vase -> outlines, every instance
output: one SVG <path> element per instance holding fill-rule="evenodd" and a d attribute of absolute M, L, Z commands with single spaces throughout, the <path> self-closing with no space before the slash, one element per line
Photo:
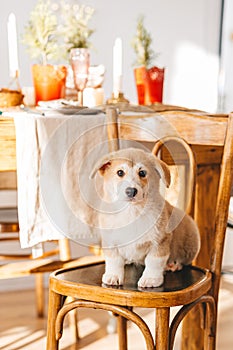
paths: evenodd
<path fill-rule="evenodd" d="M 67 68 L 63 65 L 42 65 L 36 64 L 32 66 L 32 73 L 33 81 L 35 92 L 35 102 L 37 105 L 38 101 L 46 101 L 63 98 L 65 97 L 65 89 L 67 72 Z"/>
<path fill-rule="evenodd" d="M 164 78 L 165 68 L 160 68 L 155 66 L 147 70 L 145 66 L 141 66 L 134 69 L 134 73 L 136 85 L 138 101 L 138 104 L 143 105 L 149 105 L 155 103 L 162 103 L 163 97 L 163 90 Z"/>
<path fill-rule="evenodd" d="M 78 97 L 79 102 L 82 107 L 83 105 L 83 91 L 87 85 L 89 72 L 90 62 L 90 52 L 88 48 L 72 48 L 70 52 L 70 61 L 73 72 L 74 84 L 77 91 Z"/>
<path fill-rule="evenodd" d="M 145 95 L 149 94 L 148 93 L 148 82 L 147 84 L 148 78 L 148 74 L 145 66 L 141 66 L 134 69 L 134 74 L 136 85 L 137 95 L 138 99 L 138 103 L 139 105 L 143 105 L 146 104 L 145 101 Z"/>
<path fill-rule="evenodd" d="M 165 69 L 154 66 L 148 70 L 148 74 L 149 78 L 148 82 L 149 86 L 149 103 L 153 104 L 154 103 L 162 103 L 163 99 L 163 91 L 164 79 Z"/>

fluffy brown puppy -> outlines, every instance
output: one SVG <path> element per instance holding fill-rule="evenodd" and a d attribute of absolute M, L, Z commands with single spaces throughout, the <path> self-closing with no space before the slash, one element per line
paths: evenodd
<path fill-rule="evenodd" d="M 99 223 L 101 231 L 102 246 L 106 263 L 105 272 L 102 279 L 103 283 L 110 285 L 120 285 L 124 283 L 124 265 L 129 263 L 144 264 L 146 268 L 138 282 L 138 287 L 157 287 L 163 283 L 165 270 L 179 270 L 184 265 L 190 264 L 196 256 L 200 248 L 200 241 L 199 232 L 194 220 L 183 211 L 173 206 L 167 202 L 162 194 L 161 185 L 169 187 L 170 183 L 170 172 L 166 164 L 149 152 L 134 148 L 127 148 L 108 154 L 98 161 L 91 175 L 92 179 L 98 173 L 103 179 L 103 207 L 99 216 Z"/>

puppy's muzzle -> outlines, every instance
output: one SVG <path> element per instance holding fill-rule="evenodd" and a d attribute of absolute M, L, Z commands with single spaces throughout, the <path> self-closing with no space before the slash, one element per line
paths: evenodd
<path fill-rule="evenodd" d="M 132 198 L 135 197 L 138 191 L 136 188 L 132 187 L 127 187 L 125 191 L 126 194 L 128 198 Z"/>

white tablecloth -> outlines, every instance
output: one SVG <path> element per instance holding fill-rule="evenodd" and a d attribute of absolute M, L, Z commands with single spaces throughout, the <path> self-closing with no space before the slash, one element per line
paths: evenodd
<path fill-rule="evenodd" d="M 17 169 L 18 189 L 18 203 L 20 230 L 20 239 L 22 248 L 33 246 L 41 242 L 57 239 L 66 236 L 82 243 L 88 241 L 94 242 L 98 240 L 96 228 L 96 212 L 98 212 L 98 195 L 96 191 L 96 181 L 88 178 L 94 164 L 101 155 L 107 152 L 107 136 L 104 114 L 67 116 L 58 114 L 45 117 L 24 112 L 14 115 L 16 131 Z"/>

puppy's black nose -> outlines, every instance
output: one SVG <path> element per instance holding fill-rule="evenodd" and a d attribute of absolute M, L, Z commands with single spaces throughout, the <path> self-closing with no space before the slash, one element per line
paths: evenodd
<path fill-rule="evenodd" d="M 136 196 L 137 192 L 138 192 L 136 188 L 132 187 L 127 187 L 125 191 L 126 195 L 130 198 L 132 198 Z"/>

